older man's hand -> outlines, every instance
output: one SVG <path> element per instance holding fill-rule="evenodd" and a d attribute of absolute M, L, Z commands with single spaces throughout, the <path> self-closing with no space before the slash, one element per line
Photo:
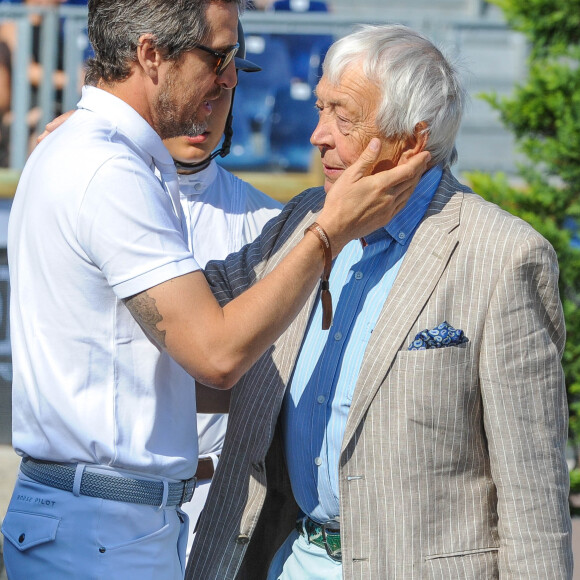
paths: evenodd
<path fill-rule="evenodd" d="M 329 236 L 334 258 L 350 240 L 362 237 L 387 224 L 405 205 L 428 166 L 431 156 L 427 151 L 417 153 L 405 152 L 397 166 L 391 169 L 371 174 L 378 158 L 381 146 L 380 139 L 373 138 L 358 160 L 344 171 L 327 194 L 325 205 L 317 220 Z M 347 219 L 350 227 L 344 226 Z"/>

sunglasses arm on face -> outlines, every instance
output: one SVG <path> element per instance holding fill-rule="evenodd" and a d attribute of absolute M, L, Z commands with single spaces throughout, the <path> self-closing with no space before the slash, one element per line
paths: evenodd
<path fill-rule="evenodd" d="M 198 44 L 193 47 L 199 49 L 211 55 L 216 58 L 215 75 L 220 76 L 224 72 L 227 67 L 234 58 L 240 47 L 239 43 L 237 43 L 234 45 L 225 52 L 216 51 L 206 46 Z"/>

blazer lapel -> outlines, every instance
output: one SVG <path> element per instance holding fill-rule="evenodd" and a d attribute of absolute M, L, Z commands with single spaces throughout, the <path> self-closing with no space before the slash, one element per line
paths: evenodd
<path fill-rule="evenodd" d="M 310 315 L 316 300 L 319 296 L 319 290 L 317 286 L 311 294 L 300 312 L 288 328 L 274 344 L 272 351 L 272 359 L 284 384 L 288 384 L 298 353 L 303 341 Z M 277 258 L 270 263 L 268 271 L 274 269 L 279 263 L 302 238 L 306 227 L 315 220 L 324 198 L 323 194 L 313 198 L 311 211 L 295 226 L 292 234 L 284 243 L 277 253 Z"/>
<path fill-rule="evenodd" d="M 318 290 L 314 290 L 308 299 L 305 305 L 286 331 L 274 344 L 274 348 L 272 354 L 272 358 L 275 364 L 279 374 L 284 384 L 288 385 L 292 371 L 306 332 L 307 326 L 314 303 L 319 294 Z"/>
<path fill-rule="evenodd" d="M 458 243 L 457 237 L 454 233 L 459 223 L 464 187 L 457 182 L 449 172 L 445 170 L 440 184 L 422 222 L 414 236 L 392 289 L 384 305 L 366 350 L 354 393 L 343 439 L 342 450 L 346 448 L 394 360 L 417 317 L 438 283 Z"/>

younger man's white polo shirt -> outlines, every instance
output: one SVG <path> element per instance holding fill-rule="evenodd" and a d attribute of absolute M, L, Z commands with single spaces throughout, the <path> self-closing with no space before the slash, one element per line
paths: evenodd
<path fill-rule="evenodd" d="M 14 373 L 13 388 L 13 444 L 18 453 L 44 460 L 93 463 L 182 480 L 193 476 L 197 460 L 195 416 L 195 393 L 190 375 L 149 340 L 123 303 L 123 299 L 198 268 L 186 242 L 173 161 L 158 135 L 132 107 L 108 93 L 93 87 L 84 89 L 78 112 L 35 149 L 22 175 L 10 217 L 8 245 L 11 282 L 11 329 Z M 155 168 L 166 180 L 155 177 Z"/>

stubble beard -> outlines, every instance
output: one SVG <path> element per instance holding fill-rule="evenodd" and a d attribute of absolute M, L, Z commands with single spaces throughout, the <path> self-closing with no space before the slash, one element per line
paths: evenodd
<path fill-rule="evenodd" d="M 191 137 L 197 136 L 205 132 L 207 128 L 207 123 L 200 121 L 195 117 L 184 121 L 178 114 L 183 109 L 176 101 L 175 78 L 179 71 L 177 67 L 168 73 L 164 87 L 160 92 L 154 105 L 154 111 L 156 118 L 156 131 L 162 139 L 167 139 L 184 136 Z"/>

